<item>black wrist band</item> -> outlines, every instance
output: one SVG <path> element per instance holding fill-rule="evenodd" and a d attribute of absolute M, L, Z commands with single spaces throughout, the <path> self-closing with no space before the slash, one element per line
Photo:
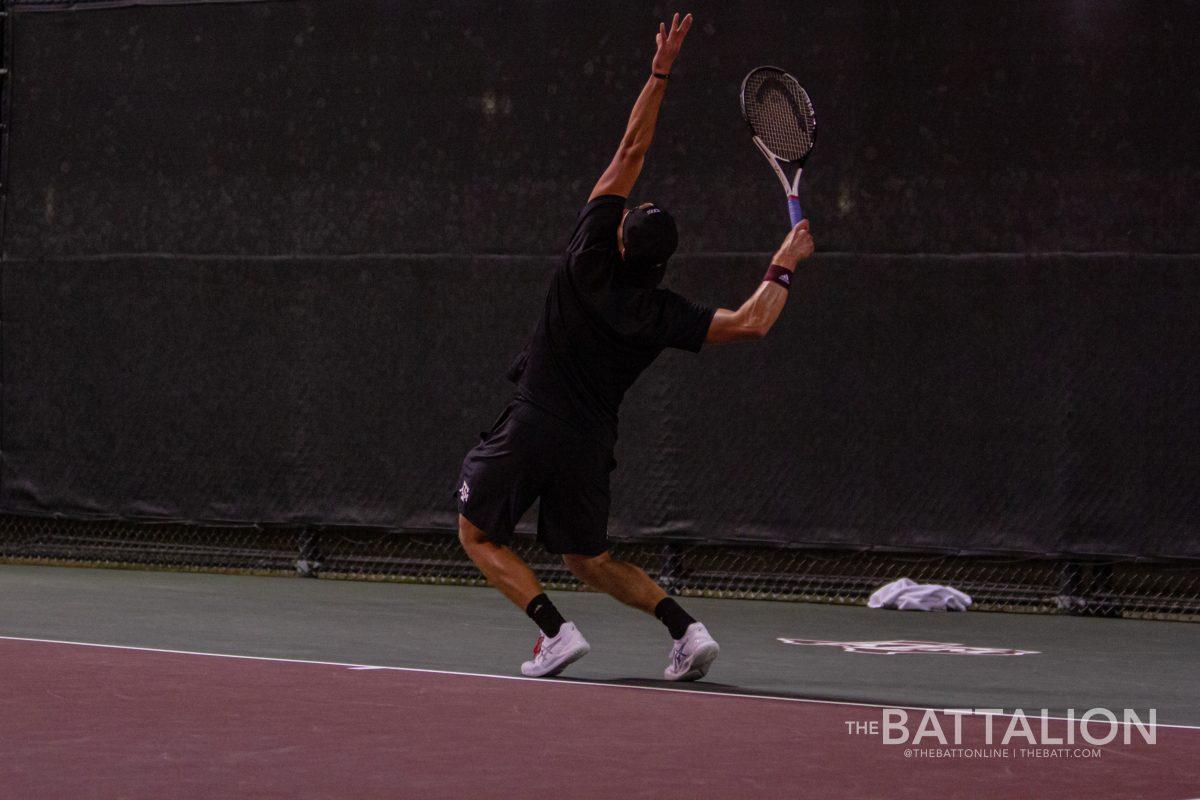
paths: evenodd
<path fill-rule="evenodd" d="M 669 80 L 671 74 L 667 73 L 652 72 L 652 76 L 664 80 Z"/>

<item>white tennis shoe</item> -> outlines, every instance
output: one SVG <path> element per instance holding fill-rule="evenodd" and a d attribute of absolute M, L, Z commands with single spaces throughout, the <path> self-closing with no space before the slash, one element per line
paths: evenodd
<path fill-rule="evenodd" d="M 557 675 L 568 666 L 590 652 L 590 646 L 573 623 L 567 622 L 561 626 L 558 634 L 552 638 L 539 634 L 534 650 L 534 658 L 523 663 L 521 669 L 522 674 L 528 677 L 547 677 Z"/>
<path fill-rule="evenodd" d="M 664 672 L 664 677 L 671 681 L 692 681 L 704 677 L 719 652 L 719 646 L 702 623 L 696 622 L 689 625 L 684 636 L 676 641 L 670 654 L 670 660 Z"/>

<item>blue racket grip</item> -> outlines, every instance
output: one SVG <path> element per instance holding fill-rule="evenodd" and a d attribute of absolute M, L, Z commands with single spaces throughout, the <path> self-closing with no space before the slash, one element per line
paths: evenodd
<path fill-rule="evenodd" d="M 788 195 L 788 209 L 791 222 L 793 227 L 799 223 L 804 217 L 800 202 L 799 197 L 795 195 Z"/>

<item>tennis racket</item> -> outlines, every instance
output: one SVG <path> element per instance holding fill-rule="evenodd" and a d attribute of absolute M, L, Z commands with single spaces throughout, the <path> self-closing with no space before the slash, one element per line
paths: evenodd
<path fill-rule="evenodd" d="M 786 193 L 789 216 L 794 227 L 804 217 L 798 194 L 803 167 L 814 145 L 816 133 L 816 120 L 813 106 L 808 95 L 793 76 L 776 67 L 764 66 L 752 70 L 743 81 L 741 89 L 741 111 L 751 130 L 754 143 L 767 159 L 780 181 Z M 789 181 L 785 169 L 795 169 L 794 177 Z"/>

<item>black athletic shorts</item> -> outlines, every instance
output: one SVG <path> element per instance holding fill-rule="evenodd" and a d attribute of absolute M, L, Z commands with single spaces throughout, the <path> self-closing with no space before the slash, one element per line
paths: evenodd
<path fill-rule="evenodd" d="M 596 556 L 609 548 L 607 528 L 610 505 L 609 474 L 616 465 L 612 447 L 581 434 L 560 419 L 520 400 L 514 400 L 464 460 L 455 493 L 460 513 L 498 544 L 508 544 L 522 515 L 539 499 L 538 539 L 550 553 Z"/>

